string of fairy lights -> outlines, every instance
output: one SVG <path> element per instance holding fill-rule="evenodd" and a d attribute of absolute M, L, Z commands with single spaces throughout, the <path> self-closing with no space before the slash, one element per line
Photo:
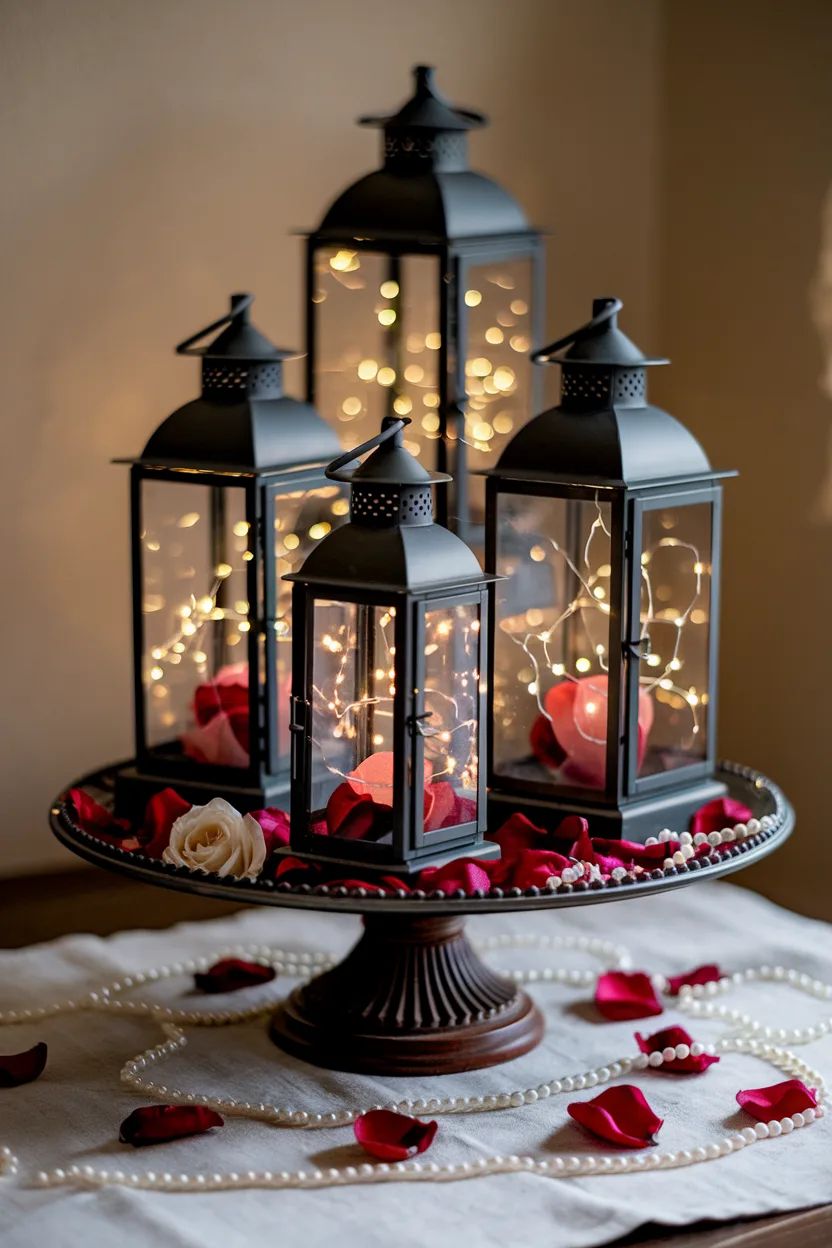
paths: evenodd
<path fill-rule="evenodd" d="M 387 257 L 344 249 L 319 251 L 316 261 L 317 289 L 312 301 L 317 304 L 334 303 L 338 323 L 328 323 L 323 338 L 333 347 L 333 357 L 323 363 L 320 402 L 325 413 L 347 423 L 372 424 L 386 404 L 369 386 L 395 391 L 391 410 L 414 421 L 405 445 L 417 457 L 425 444 L 441 437 L 438 359 L 442 335 L 427 325 L 439 323 L 437 296 L 426 265 L 434 259 L 405 257 L 409 282 L 383 279 L 372 271 Z M 530 284 L 529 262 L 512 261 L 476 279 L 482 290 L 473 285 L 463 293 L 469 319 L 465 372 L 466 408 L 464 433 L 448 428 L 448 439 L 458 438 L 479 454 L 483 466 L 490 464 L 525 413 L 520 410 L 526 402 L 529 342 L 529 303 L 517 290 Z M 380 330 L 380 359 L 365 355 L 353 344 L 362 325 L 366 330 L 375 321 Z M 341 297 L 348 292 L 363 292 L 361 309 L 346 307 Z M 419 329 L 410 329 L 410 320 L 418 314 L 424 319 Z M 342 437 L 346 447 L 357 435 L 351 430 Z M 410 296 L 405 304 L 403 290 Z"/>
<path fill-rule="evenodd" d="M 419 725 L 433 782 L 444 776 L 453 776 L 464 789 L 476 789 L 478 763 L 477 742 L 478 718 L 475 712 L 480 680 L 478 664 L 480 620 L 463 614 L 464 608 L 426 612 L 424 652 L 428 667 L 424 697 L 429 716 Z M 340 779 L 349 779 L 351 775 L 332 760 L 328 740 L 355 742 L 359 735 L 360 719 L 372 709 L 373 726 L 391 730 L 396 689 L 395 644 L 389 633 L 395 628 L 396 608 L 364 608 L 376 613 L 371 625 L 382 646 L 382 655 L 377 666 L 368 676 L 368 691 L 356 697 L 342 698 L 344 687 L 354 690 L 357 676 L 351 669 L 358 648 L 358 634 L 352 607 L 329 602 L 316 604 L 324 612 L 348 610 L 347 617 L 321 634 L 320 654 L 338 656 L 337 665 L 327 685 L 313 681 L 313 719 L 312 742 L 326 771 Z M 369 744 L 379 750 L 392 745 L 391 731 L 374 731 Z M 439 681 L 451 681 L 459 687 L 451 693 L 439 688 Z M 388 788 L 384 782 L 367 779 L 362 786 Z M 462 654 L 457 651 L 455 637 L 461 634 Z M 464 734 L 461 751 L 455 744 L 460 734 Z M 326 738 L 317 729 L 318 724 L 328 729 Z M 436 706 L 436 701 L 446 708 L 445 716 Z M 458 634 L 454 625 L 461 624 Z"/>
<path fill-rule="evenodd" d="M 594 662 L 603 674 L 609 673 L 607 645 L 599 637 L 608 638 L 611 608 L 603 581 L 610 577 L 609 548 L 610 533 L 597 492 L 593 503 L 597 513 L 591 523 L 582 556 L 583 570 L 555 538 L 543 535 L 530 549 L 527 557 L 536 564 L 547 560 L 549 551 L 559 559 L 577 583 L 579 589 L 548 627 L 540 628 L 545 615 L 533 607 L 520 616 L 506 616 L 500 622 L 500 629 L 522 651 L 530 664 L 532 680 L 522 670 L 516 679 L 534 699 L 537 711 L 553 724 L 552 716 L 546 706 L 547 676 L 576 683 L 585 680 L 603 708 L 608 692 L 600 683 L 593 687 L 590 673 Z M 701 729 L 700 708 L 708 705 L 708 690 L 680 686 L 677 675 L 683 668 L 682 647 L 684 633 L 690 624 L 700 625 L 707 622 L 703 584 L 709 570 L 695 544 L 673 536 L 663 536 L 641 553 L 642 606 L 640 612 L 640 639 L 643 646 L 643 661 L 649 668 L 660 669 L 651 674 L 639 673 L 639 686 L 642 693 L 653 694 L 676 710 L 687 708 L 691 719 L 690 736 L 681 748 L 688 748 Z M 651 567 L 658 550 L 688 551 L 692 558 L 690 591 L 681 604 L 657 607 Z M 577 615 L 581 622 L 592 658 L 582 654 L 574 659 L 574 672 L 569 671 L 566 663 L 553 657 L 551 647 L 568 619 Z M 672 629 L 670 655 L 664 658 L 653 646 L 653 630 L 658 626 Z M 596 745 L 606 744 L 606 736 L 595 736 L 576 718 L 573 725 L 582 738 Z M 603 561 L 593 566 L 592 549 L 600 533 L 608 539 Z M 606 618 L 602 631 L 593 636 L 592 618 Z M 504 697 L 497 711 L 509 711 Z M 598 709 L 594 703 L 586 704 L 591 714 Z M 605 714 L 596 717 L 606 730 Z M 668 590 L 662 586 L 662 595 L 667 596 Z"/>

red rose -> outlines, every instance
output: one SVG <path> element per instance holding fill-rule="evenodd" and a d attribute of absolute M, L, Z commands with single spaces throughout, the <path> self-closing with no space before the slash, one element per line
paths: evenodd
<path fill-rule="evenodd" d="M 223 666 L 212 679 L 197 687 L 192 708 L 196 725 L 181 736 L 184 753 L 195 761 L 223 766 L 248 767 L 250 760 L 249 728 L 250 724 L 248 663 Z"/>

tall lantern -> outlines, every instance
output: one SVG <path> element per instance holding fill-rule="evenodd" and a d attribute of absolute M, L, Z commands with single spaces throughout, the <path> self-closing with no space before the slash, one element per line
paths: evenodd
<path fill-rule="evenodd" d="M 169 784 L 194 803 L 222 795 L 242 811 L 273 804 L 289 787 L 292 618 L 289 591 L 280 578 L 300 565 L 308 553 L 349 511 L 343 490 L 325 479 L 324 464 L 339 449 L 336 436 L 310 405 L 282 395 L 282 361 L 290 354 L 275 347 L 248 320 L 252 295 L 233 295 L 230 313 L 177 347 L 177 353 L 202 357 L 202 395 L 171 414 L 151 436 L 141 456 L 131 462 L 131 495 L 136 761 L 119 773 L 116 794 L 118 811 L 140 819 L 149 795 Z M 195 345 L 221 330 L 206 346 Z"/>
<path fill-rule="evenodd" d="M 307 396 L 342 435 L 345 447 L 368 438 L 385 414 L 411 417 L 406 446 L 427 468 L 453 473 L 455 483 L 437 494 L 438 519 L 471 542 L 481 545 L 484 516 L 484 482 L 467 471 L 492 467 L 508 435 L 539 409 L 538 378 L 527 355 L 542 326 L 544 258 L 540 234 L 531 229 L 518 203 L 494 181 L 467 168 L 467 132 L 487 123 L 481 114 L 452 107 L 434 87 L 432 68 L 416 67 L 414 96 L 394 114 L 361 118 L 360 124 L 382 128 L 384 167 L 361 178 L 337 198 L 307 241 Z"/>
<path fill-rule="evenodd" d="M 380 434 L 329 465 L 328 476 L 351 485 L 350 522 L 327 536 L 291 577 L 296 638 L 293 681 L 293 773 L 290 852 L 354 865 L 375 865 L 406 872 L 464 855 L 499 857 L 498 847 L 482 840 L 486 816 L 484 775 L 478 763 L 485 751 L 485 694 L 481 675 L 487 662 L 488 601 L 492 578 L 483 575 L 474 554 L 461 539 L 433 521 L 432 484 L 447 478 L 424 469 L 403 445 L 404 420 L 386 417 Z M 376 447 L 361 466 L 349 461 Z"/>
<path fill-rule="evenodd" d="M 646 402 L 646 368 L 667 361 L 646 358 L 617 327 L 618 299 L 598 299 L 590 323 L 532 357 L 538 363 L 558 363 L 562 369 L 561 405 L 540 415 L 515 436 L 488 477 L 487 568 L 507 578 L 497 583 L 490 687 L 492 732 L 489 765 L 490 798 L 494 820 L 517 808 L 550 827 L 566 813 L 585 813 L 596 833 L 641 840 L 665 827 L 683 828 L 691 812 L 724 790 L 714 778 L 719 594 L 721 478 L 735 474 L 713 471 L 701 446 L 677 420 Z"/>

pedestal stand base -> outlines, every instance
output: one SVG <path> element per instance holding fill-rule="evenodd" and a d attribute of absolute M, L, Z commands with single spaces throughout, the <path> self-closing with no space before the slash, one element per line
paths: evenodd
<path fill-rule="evenodd" d="M 322 1068 L 371 1074 L 446 1074 L 490 1066 L 519 1057 L 538 1045 L 544 1033 L 544 1019 L 529 997 L 511 981 L 496 974 L 479 960 L 463 933 L 464 918 L 459 916 L 409 917 L 374 915 L 365 917 L 365 933 L 342 963 L 293 992 L 275 1013 L 269 1033 L 276 1044 L 293 1055 Z"/>

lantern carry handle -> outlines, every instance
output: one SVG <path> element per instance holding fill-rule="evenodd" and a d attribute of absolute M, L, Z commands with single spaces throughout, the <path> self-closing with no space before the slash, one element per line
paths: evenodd
<path fill-rule="evenodd" d="M 328 479 L 341 480 L 340 472 L 354 464 L 360 456 L 378 447 L 384 442 L 401 432 L 411 421 L 407 418 L 385 418 L 381 431 L 372 438 L 355 448 L 348 451 L 331 462 L 325 469 L 325 475 Z"/>
<path fill-rule="evenodd" d="M 202 351 L 191 349 L 200 341 L 225 326 L 230 324 L 238 317 L 247 312 L 254 301 L 254 294 L 240 294 L 232 296 L 231 310 L 218 320 L 199 331 L 176 346 L 175 350 L 176 354 L 183 355 L 197 356 L 202 355 Z"/>
<path fill-rule="evenodd" d="M 549 364 L 556 353 L 573 344 L 585 335 L 593 332 L 613 319 L 623 307 L 622 301 L 616 298 L 607 300 L 604 307 L 599 311 L 584 325 L 546 347 L 540 349 L 531 353 L 530 358 L 533 364 Z"/>

